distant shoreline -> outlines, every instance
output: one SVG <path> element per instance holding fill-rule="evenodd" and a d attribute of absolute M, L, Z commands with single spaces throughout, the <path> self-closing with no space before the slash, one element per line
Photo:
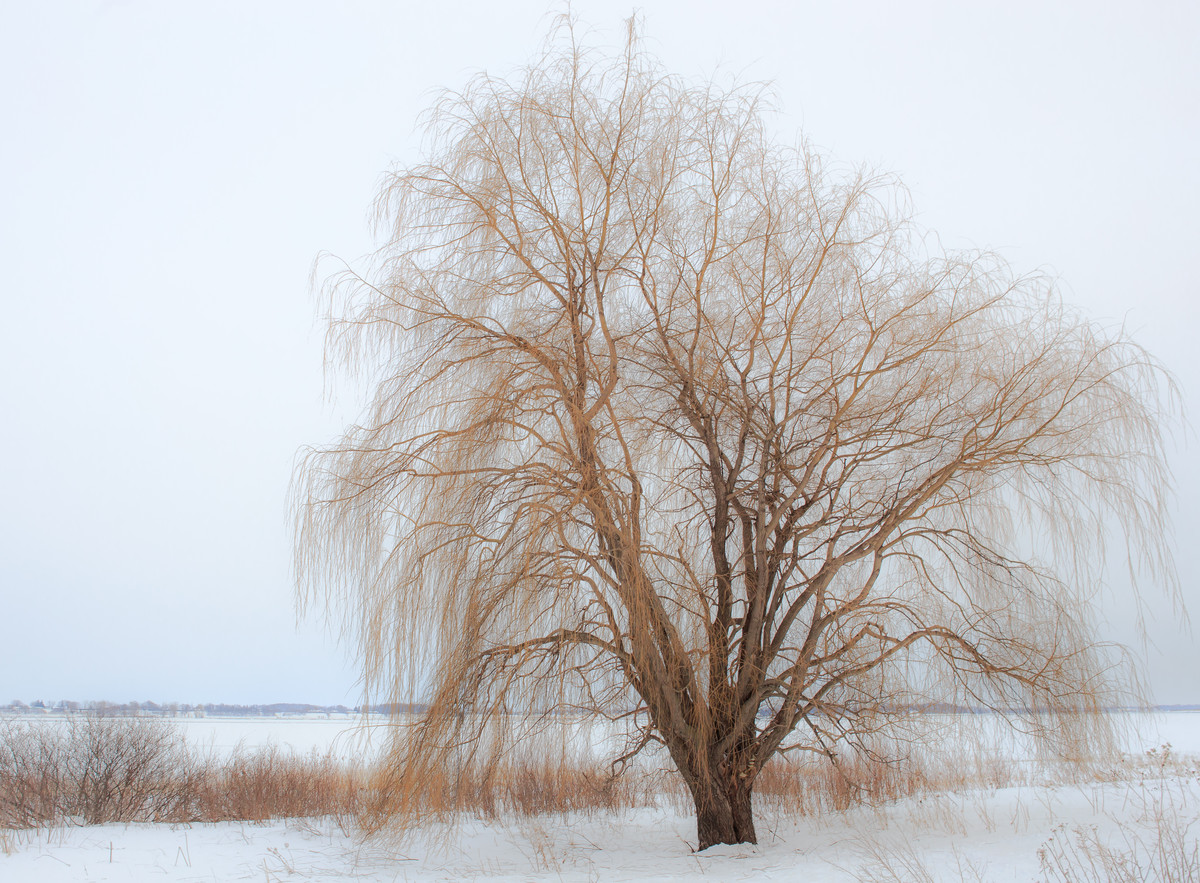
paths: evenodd
<path fill-rule="evenodd" d="M 63 700 L 52 703 L 36 700 L 29 703 L 18 701 L 0 707 L 0 716 L 31 716 L 91 713 L 112 716 L 134 716 L 193 719 L 200 718 L 354 718 L 373 715 L 420 714 L 427 710 L 427 706 L 419 703 L 394 705 L 384 704 L 350 707 L 344 705 L 324 706 L 300 703 L 278 703 L 245 705 L 221 703 L 186 704 L 182 703 L 115 703 L 104 701 L 79 702 Z M 900 708 L 894 710 L 933 715 L 979 715 L 1028 713 L 1028 709 L 993 709 L 942 704 L 933 704 L 928 706 Z M 1200 713 L 1200 704 L 1160 704 L 1145 707 L 1129 706 L 1115 706 L 1103 710 L 1110 713 Z"/>

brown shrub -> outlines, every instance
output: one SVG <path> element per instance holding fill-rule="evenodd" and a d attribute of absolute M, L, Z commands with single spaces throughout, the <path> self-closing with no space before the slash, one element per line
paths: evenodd
<path fill-rule="evenodd" d="M 354 766 L 326 754 L 294 755 L 272 747 L 222 758 L 193 754 L 176 726 L 160 718 L 72 715 L 63 722 L 0 722 L 0 828 L 16 829 L 61 824 L 100 824 L 108 822 L 207 822 L 335 815 L 342 819 L 354 814 L 363 777 Z"/>

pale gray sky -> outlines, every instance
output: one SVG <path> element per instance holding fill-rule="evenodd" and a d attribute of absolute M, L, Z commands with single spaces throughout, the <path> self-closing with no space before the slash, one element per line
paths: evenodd
<path fill-rule="evenodd" d="M 366 213 L 382 171 L 418 156 L 417 118 L 438 88 L 460 86 L 475 69 L 503 74 L 537 51 L 556 6 L 542 0 L 321 3 L 117 2 L 35 3 L 0 0 L 0 372 L 0 698 L 355 703 L 355 669 L 314 620 L 295 628 L 286 493 L 296 449 L 330 439 L 353 412 L 324 402 L 320 339 L 307 277 L 318 251 L 353 259 L 372 249 Z M 997 249 L 1020 270 L 1049 269 L 1060 276 L 1067 298 L 1108 323 L 1123 323 L 1176 374 L 1191 415 L 1200 403 L 1196 250 L 1200 237 L 1200 4 L 1178 3 L 863 3 L 647 0 L 640 3 L 648 45 L 675 74 L 702 76 L 721 72 L 774 83 L 782 135 L 802 133 L 840 165 L 866 163 L 898 174 L 910 189 L 919 220 L 948 246 Z M 1199 649 L 1153 593 L 1155 640 L 1145 665 L 1161 702 L 1200 702 Z M 1200 618 L 1200 552 L 1193 544 L 1200 521 L 1200 474 L 1193 444 L 1176 453 L 1178 562 L 1185 593 Z M 573 10 L 612 41 L 634 4 L 576 0 Z M 1108 610 L 1115 638 L 1133 637 L 1119 580 Z"/>

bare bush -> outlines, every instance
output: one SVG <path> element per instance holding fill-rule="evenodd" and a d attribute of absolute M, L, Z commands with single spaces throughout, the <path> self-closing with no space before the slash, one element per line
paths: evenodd
<path fill-rule="evenodd" d="M 166 720 L 143 717 L 115 717 L 87 714 L 52 722 L 0 724 L 0 828 L 17 829 L 62 824 L 100 824 L 110 822 L 207 822 L 324 816 L 334 816 L 347 825 L 358 816 L 366 775 L 356 766 L 322 754 L 298 755 L 270 748 L 219 758 L 190 752 L 180 731 Z"/>
<path fill-rule="evenodd" d="M 178 815 L 189 799 L 186 785 L 190 772 L 191 760 L 180 732 L 163 720 L 146 717 L 116 717 L 88 714 L 70 716 L 67 720 L 63 758 L 64 795 L 70 798 L 66 803 L 66 815 L 81 818 L 84 824 L 166 819 Z"/>
<path fill-rule="evenodd" d="M 55 730 L 0 719 L 0 828 L 29 828 L 53 822 L 63 815 L 62 806 L 64 751 L 63 740 Z"/>
<path fill-rule="evenodd" d="M 70 716 L 58 726 L 9 721 L 0 726 L 0 825 L 15 828 L 74 821 L 84 824 L 141 820 L 154 821 L 175 817 L 184 811 L 189 798 L 188 782 L 192 763 L 180 733 L 164 721 L 150 718 L 121 718 L 89 714 Z"/>

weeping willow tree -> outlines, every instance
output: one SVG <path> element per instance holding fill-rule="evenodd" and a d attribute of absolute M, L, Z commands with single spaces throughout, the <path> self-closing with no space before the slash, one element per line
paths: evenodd
<path fill-rule="evenodd" d="M 1168 377 L 1125 333 L 1106 330 L 1067 308 L 1045 278 L 1017 276 L 991 256 L 930 253 L 905 216 L 903 191 L 886 178 L 828 172 L 810 149 L 780 145 L 768 133 L 759 91 L 691 84 L 664 73 L 632 37 L 615 56 L 584 49 L 568 27 L 535 63 L 506 81 L 481 74 L 431 111 L 425 161 L 389 175 L 377 205 L 386 240 L 369 267 L 332 278 L 331 361 L 366 373 L 372 393 L 363 421 L 330 446 L 307 451 L 295 478 L 300 596 L 340 612 L 373 695 L 424 705 L 414 724 L 398 728 L 389 760 L 398 808 L 426 776 L 466 750 L 482 770 L 502 759 L 517 720 L 564 711 L 628 720 L 633 737 L 626 753 L 661 745 L 694 798 L 700 847 L 756 840 L 751 803 L 757 773 L 778 752 L 848 750 L 902 709 L 942 699 L 1001 710 L 1065 754 L 1097 745 L 1109 725 L 1102 709 L 1131 687 L 1118 651 L 1096 642 L 1092 611 L 1110 545 L 1144 577 L 1170 584 L 1172 569 L 1164 528 L 1164 424 L 1173 414 Z"/>

